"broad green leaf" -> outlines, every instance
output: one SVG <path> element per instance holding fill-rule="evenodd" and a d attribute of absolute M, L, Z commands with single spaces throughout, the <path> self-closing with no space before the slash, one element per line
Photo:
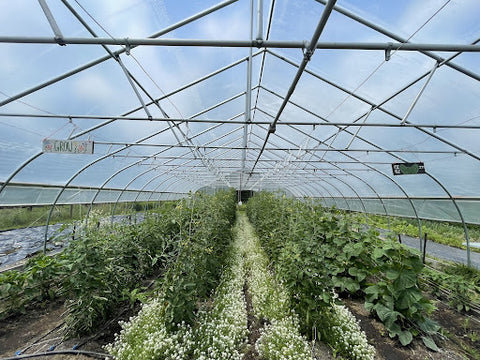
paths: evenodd
<path fill-rule="evenodd" d="M 351 293 L 353 293 L 357 292 L 360 288 L 360 286 L 358 282 L 353 279 L 346 279 L 346 283 L 345 286 L 347 290 Z"/>
<path fill-rule="evenodd" d="M 400 325 L 398 323 L 394 322 L 388 327 L 389 335 L 392 339 L 393 338 L 398 335 L 402 332 Z"/>
<path fill-rule="evenodd" d="M 434 341 L 431 337 L 428 337 L 422 336 L 422 340 L 425 346 L 430 349 L 436 352 L 440 351 L 439 350 L 435 342 Z"/>
<path fill-rule="evenodd" d="M 364 292 L 367 294 L 377 294 L 379 293 L 379 289 L 378 285 L 373 285 L 371 286 L 370 286 L 364 289 Z"/>
<path fill-rule="evenodd" d="M 385 251 L 383 249 L 379 248 L 375 248 L 373 252 L 373 257 L 376 259 L 378 259 L 385 255 Z"/>
<path fill-rule="evenodd" d="M 407 330 L 403 331 L 398 335 L 400 343 L 404 346 L 410 344 L 413 339 L 413 336 L 411 332 Z"/>
<path fill-rule="evenodd" d="M 394 286 L 397 291 L 410 288 L 416 285 L 417 283 L 417 275 L 414 273 L 404 271 L 406 272 L 399 273 L 398 276 L 394 282 Z"/>
<path fill-rule="evenodd" d="M 382 304 L 379 303 L 375 305 L 375 309 L 377 314 L 382 322 L 383 322 L 390 316 L 393 311 Z"/>
<path fill-rule="evenodd" d="M 390 269 L 386 271 L 386 277 L 390 280 L 396 280 L 401 274 L 398 270 L 392 269 Z"/>
<path fill-rule="evenodd" d="M 410 288 L 401 292 L 397 300 L 396 305 L 399 309 L 403 309 L 401 310 L 407 309 L 417 303 L 419 300 L 423 298 L 423 297 L 421 293 L 418 289 L 414 288 Z"/>
<path fill-rule="evenodd" d="M 428 318 L 421 322 L 417 322 L 417 323 L 421 330 L 428 334 L 433 334 L 439 331 L 440 329 L 440 325 L 436 322 Z"/>
<path fill-rule="evenodd" d="M 374 304 L 372 302 L 366 301 L 364 304 L 365 309 L 368 311 L 372 311 L 373 307 L 374 309 Z"/>
<path fill-rule="evenodd" d="M 366 278 L 367 274 L 367 272 L 361 269 L 359 269 L 355 267 L 351 267 L 348 269 L 348 273 L 352 276 L 355 276 L 357 280 L 357 281 L 361 282 L 362 281 Z"/>

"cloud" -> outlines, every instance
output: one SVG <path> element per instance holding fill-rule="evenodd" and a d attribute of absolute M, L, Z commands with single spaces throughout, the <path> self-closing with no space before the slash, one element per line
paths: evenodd
<path fill-rule="evenodd" d="M 246 21 L 245 13 L 241 11 L 233 11 L 231 12 L 224 12 L 210 15 L 198 22 L 197 35 L 200 38 L 223 40 L 248 39 L 249 35 L 249 27 Z"/>
<path fill-rule="evenodd" d="M 112 88 L 107 79 L 100 75 L 96 74 L 85 74 L 74 83 L 74 95 L 81 99 L 93 101 L 100 101 L 100 102 L 113 100 L 112 99 L 114 92 Z"/>
<path fill-rule="evenodd" d="M 447 2 L 444 0 L 431 0 L 422 2 L 412 1 L 398 19 L 398 26 L 406 33 L 410 35 L 419 29 L 419 31 L 412 40 L 419 42 L 450 43 L 461 42 L 467 43 L 473 40 L 478 34 L 480 30 L 480 25 L 477 20 L 480 9 L 480 3 L 476 0 L 458 0 L 450 1 L 445 7 L 441 7 Z"/>

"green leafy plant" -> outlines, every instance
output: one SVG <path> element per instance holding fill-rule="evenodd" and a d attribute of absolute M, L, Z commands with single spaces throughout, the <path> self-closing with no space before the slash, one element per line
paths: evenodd
<path fill-rule="evenodd" d="M 463 265 L 450 265 L 440 269 L 428 268 L 424 268 L 422 275 L 424 287 L 433 294 L 447 301 L 450 306 L 460 311 L 468 312 L 473 304 L 480 304 L 480 280 L 479 271 L 475 269 L 469 268 Z"/>
<path fill-rule="evenodd" d="M 327 210 L 316 204 L 285 199 L 269 193 L 258 193 L 247 202 L 247 213 L 255 227 L 267 252 L 273 261 L 276 270 L 294 300 L 295 309 L 302 319 L 303 329 L 307 334 L 314 325 L 321 329 L 326 320 L 323 315 L 332 303 L 334 291 L 365 297 L 366 307 L 376 315 L 385 324 L 391 337 L 397 337 L 403 345 L 409 344 L 416 335 L 424 336 L 426 345 L 434 349 L 432 336 L 438 331 L 438 325 L 428 319 L 428 315 L 434 308 L 430 301 L 424 297 L 418 285 L 418 278 L 423 266 L 421 260 L 402 246 L 392 241 L 384 242 L 379 239 L 376 232 L 352 228 L 353 221 L 347 214 L 334 210 Z"/>
<path fill-rule="evenodd" d="M 169 305 L 166 310 L 173 320 L 189 320 L 189 315 L 194 311 L 197 298 L 206 296 L 217 283 L 221 272 L 223 251 L 230 238 L 230 225 L 235 217 L 235 197 L 233 192 L 220 192 L 214 196 L 195 194 L 190 198 L 174 203 L 170 202 L 156 208 L 154 213 L 146 214 L 143 222 L 112 224 L 103 220 L 102 212 L 94 212 L 86 225 L 78 231 L 76 236 L 61 254 L 52 257 L 41 255 L 34 258 L 27 264 L 24 270 L 7 272 L 0 275 L 0 318 L 22 310 L 26 305 L 37 301 L 60 296 L 65 299 L 67 310 L 66 320 L 69 335 L 79 335 L 87 333 L 111 316 L 116 310 L 119 304 L 139 297 L 137 290 L 141 281 L 155 272 L 167 272 L 161 282 L 166 289 L 172 289 L 166 301 Z"/>

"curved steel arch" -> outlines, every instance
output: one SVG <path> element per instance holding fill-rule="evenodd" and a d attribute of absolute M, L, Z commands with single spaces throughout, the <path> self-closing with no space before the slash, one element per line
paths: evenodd
<path fill-rule="evenodd" d="M 350 209 L 350 205 L 349 205 L 347 200 L 346 199 L 343 195 L 341 191 L 340 191 L 334 186 L 330 184 L 339 194 L 340 196 L 344 198 L 345 203 Z M 293 144 L 290 140 L 283 138 L 283 137 L 276 134 L 277 136 L 281 138 L 281 139 Z M 323 187 L 332 197 L 336 203 L 336 197 L 333 197 L 327 189 Z M 281 158 L 282 160 L 282 158 L 279 154 L 273 153 L 271 154 Z M 261 139 L 262 140 L 258 135 L 252 132 L 252 135 Z M 313 196 L 314 192 L 314 190 L 312 193 Z M 260 128 L 263 128 L 261 125 Z M 303 184 L 306 185 L 308 184 Z"/>
<path fill-rule="evenodd" d="M 133 146 L 129 144 L 121 147 L 113 152 L 109 153 L 98 158 L 84 166 L 73 175 L 69 179 L 57 194 L 51 206 L 47 217 L 47 221 L 45 227 L 44 244 L 43 248 L 44 254 L 46 251 L 46 247 L 48 236 L 49 223 L 55 206 L 61 196 L 72 181 L 85 170 L 97 163 L 102 161 L 110 157 L 115 154 L 125 150 Z M 162 129 L 162 130 L 149 135 L 138 140 L 133 143 L 135 144 L 139 144 L 159 134 L 166 129 Z"/>
<path fill-rule="evenodd" d="M 146 106 L 149 106 L 176 94 L 221 73 L 242 63 L 248 60 L 249 57 L 247 56 L 195 80 L 172 91 L 146 104 Z M 53 83 L 60 81 L 85 69 L 81 67 L 72 72 L 67 73 L 57 78 L 52 80 L 53 82 L 48 82 L 15 96 L 9 98 L 9 101 L 17 100 L 27 95 Z M 24 162 L 16 169 L 12 173 L 0 187 L 0 194 L 16 175 L 37 158 L 43 154 L 43 150 Z M 115 122 L 118 118 L 112 117 L 112 118 L 69 137 L 69 140 L 72 140 Z M 144 107 L 140 106 L 122 114 L 121 116 L 127 116 L 140 110 Z M 254 58 L 266 50 L 261 50 L 252 55 Z M 221 4 L 228 4 L 239 0 L 228 0 Z M 104 60 L 111 59 L 110 55 L 100 58 Z M 206 110 L 194 115 L 197 116 L 210 110 Z M 201 13 L 206 15 L 211 8 Z M 6 105 L 0 101 L 0 107 Z M 96 65 L 92 62 L 90 67 Z M 119 50 L 119 52 L 124 52 L 124 48 L 123 50 Z"/>
<path fill-rule="evenodd" d="M 393 95 L 378 104 L 375 104 L 332 82 L 325 79 L 314 72 L 305 70 L 311 75 L 344 92 L 369 105 L 374 109 L 378 108 L 397 119 L 402 120 L 400 116 L 385 110 L 381 106 L 404 91 L 430 73 L 428 72 L 421 76 L 398 91 Z M 443 184 L 435 177 L 428 173 L 427 175 L 443 190 L 453 203 L 460 218 L 464 229 L 464 233 L 467 245 L 467 264 L 470 265 L 470 251 L 468 230 L 463 215 L 454 198 Z M 417 128 L 417 129 L 438 140 L 480 161 L 480 157 L 479 157 L 463 148 L 423 128 Z M 386 153 L 400 160 L 405 162 L 404 159 L 392 152 L 384 149 L 372 142 L 367 140 L 362 137 L 354 135 L 359 139 L 379 149 L 385 150 Z M 298 66 L 297 64 L 292 61 L 288 60 L 284 57 L 276 54 L 268 49 L 268 52 L 291 65 Z M 294 105 L 324 121 L 329 122 L 329 121 L 294 103 L 290 102 Z M 419 236 L 422 237 L 421 224 L 417 213 L 416 216 L 419 223 Z M 272 91 L 261 86 L 261 88 L 281 98 L 281 96 Z M 347 130 L 347 126 L 343 128 L 337 126 L 339 129 L 353 135 L 350 131 Z M 369 113 L 365 113 L 352 122 L 356 122 L 368 114 Z M 440 64 L 436 64 L 439 66 L 449 63 L 444 61 Z M 331 138 L 331 136 L 324 141 L 324 142 Z M 319 141 L 319 145 L 323 142 Z M 294 128 L 293 126 L 289 125 L 290 127 Z"/>
<path fill-rule="evenodd" d="M 388 177 L 401 191 L 405 195 L 409 202 L 413 210 L 418 223 L 419 231 L 419 237 L 422 238 L 422 231 L 421 222 L 416 209 L 411 199 L 404 189 L 395 181 L 392 178 Z M 343 155 L 348 157 L 356 162 L 373 170 L 378 172 L 378 169 L 370 166 L 352 156 L 351 156 L 340 150 L 336 149 Z M 286 125 L 291 128 L 312 139 L 320 145 L 323 143 L 320 140 L 305 132 L 292 125 Z M 327 122 L 329 121 L 308 110 L 290 101 L 294 105 L 320 119 Z M 374 147 L 381 148 L 375 144 L 368 141 L 357 135 L 357 139 L 358 138 Z M 311 155 L 323 161 L 324 161 L 323 157 L 319 157 L 316 153 Z M 274 116 L 260 109 L 258 110 L 269 116 L 273 117 Z M 281 96 L 270 90 L 266 89 L 266 90 L 279 97 Z M 348 129 L 342 129 L 345 131 L 353 135 Z M 388 153 L 392 156 L 396 157 L 401 160 L 402 159 L 393 154 Z M 382 205 L 386 211 L 386 208 L 382 199 Z M 330 148 L 334 148 L 330 145 L 326 144 Z M 282 139 L 286 141 L 290 141 L 284 138 Z M 275 134 L 279 137 L 281 135 Z M 262 126 L 259 127 L 263 128 Z"/>
<path fill-rule="evenodd" d="M 380 200 L 387 216 L 388 214 L 386 207 L 383 201 L 378 194 L 367 182 L 351 172 L 345 170 L 335 164 L 331 164 L 340 170 L 358 179 L 367 185 Z M 357 192 L 349 184 L 334 176 L 333 177 L 337 180 L 344 184 L 353 190 L 361 202 L 365 212 L 365 216 L 367 221 L 368 226 L 368 218 L 366 208 L 363 201 Z M 285 141 L 293 145 L 295 145 L 293 142 L 277 133 L 276 136 Z M 349 208 L 350 209 L 348 202 L 340 191 L 336 189 L 341 195 Z M 313 168 L 323 172 L 329 175 L 323 169 L 314 167 Z M 265 129 L 261 124 L 259 127 Z M 389 226 L 390 226 L 389 218 L 388 220 Z M 313 156 L 318 157 L 316 154 Z"/>
<path fill-rule="evenodd" d="M 389 215 L 383 200 L 372 186 L 367 182 L 361 178 L 355 175 L 351 172 L 346 171 L 340 167 L 335 164 L 329 163 L 334 166 L 340 170 L 345 172 L 355 177 L 361 181 L 368 186 L 379 199 L 386 214 L 389 228 L 390 228 L 390 220 Z M 303 107 L 294 103 L 293 101 L 289 101 L 289 103 L 313 115 L 318 118 L 323 119 L 321 120 L 328 121 L 323 118 Z M 281 97 L 281 96 L 270 90 L 261 86 L 259 87 L 271 93 L 276 96 Z M 281 135 L 275 134 L 281 139 L 295 145 L 294 143 L 284 137 L 280 136 Z M 259 108 L 257 109 L 269 117 L 273 117 L 274 116 L 264 111 Z M 291 127 L 298 130 L 295 126 L 289 125 Z M 315 141 L 319 141 L 316 138 L 312 137 Z M 260 126 L 260 128 L 266 129 L 264 127 Z M 355 161 L 358 163 L 358 160 Z"/>
<path fill-rule="evenodd" d="M 338 152 L 345 156 L 362 165 L 380 174 L 385 177 L 389 180 L 394 183 L 394 184 L 405 196 L 411 206 L 418 223 L 419 231 L 419 236 L 421 240 L 422 234 L 422 229 L 421 222 L 416 209 L 412 200 L 404 188 L 388 175 L 376 168 L 370 165 L 359 160 L 347 153 L 338 150 Z M 321 143 L 321 141 L 314 137 L 295 127 L 291 126 L 292 128 L 308 137 L 312 138 L 315 141 Z M 317 154 L 312 154 L 316 157 L 320 158 Z M 330 161 L 329 163 L 333 165 Z M 325 161 L 324 159 L 321 160 Z"/>
<path fill-rule="evenodd" d="M 467 245 L 467 264 L 469 267 L 471 263 L 470 258 L 470 248 L 469 239 L 468 228 L 465 223 L 463 215 L 455 199 L 444 185 L 434 176 L 427 172 L 425 174 L 435 182 L 445 193 L 452 202 L 461 220 Z M 406 160 L 401 157 L 393 152 L 385 151 L 385 152 L 401 161 L 406 162 Z M 419 233 L 420 241 L 422 237 L 421 222 L 415 209 L 415 214 L 416 215 L 420 230 Z M 357 138 L 377 148 L 384 150 L 379 146 L 366 140 L 359 136 Z M 374 169 L 363 162 L 359 161 L 359 163 L 370 168 Z M 341 149 L 337 149 L 342 155 L 346 155 Z M 323 142 L 313 137 L 311 137 L 321 144 Z M 294 126 L 288 125 L 290 127 L 296 129 L 297 131 L 301 131 Z M 407 194 L 407 196 L 412 205 L 414 209 L 413 203 Z M 332 137 L 330 137 L 323 141 L 325 145 L 327 140 Z M 358 161 L 354 157 L 349 156 L 347 157 L 352 158 Z M 328 145 L 329 148 L 334 148 L 330 145 Z M 420 242 L 420 249 L 421 247 L 421 240 Z M 404 194 L 406 194 L 403 190 Z"/>

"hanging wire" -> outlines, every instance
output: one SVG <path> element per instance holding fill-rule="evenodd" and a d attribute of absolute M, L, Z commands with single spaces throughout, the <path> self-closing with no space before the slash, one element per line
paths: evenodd
<path fill-rule="evenodd" d="M 352 94 L 356 93 L 387 61 L 385 58 L 354 90 L 345 97 L 346 98 L 339 103 L 326 117 L 326 120 L 341 107 L 346 101 L 352 97 Z M 407 43 L 424 27 L 444 8 L 451 2 L 451 0 L 447 0 L 438 10 L 434 12 L 434 14 L 429 17 L 420 27 L 407 38 L 406 43 Z M 397 47 L 398 48 L 392 50 L 390 57 L 402 48 L 403 44 Z"/>
<path fill-rule="evenodd" d="M 163 95 L 167 95 L 159 85 L 158 85 L 150 74 L 146 70 L 136 58 L 132 55 L 128 46 L 127 47 L 123 47 L 129 55 L 133 58 L 140 68 L 147 76 L 153 83 L 162 93 Z M 107 29 L 101 25 L 99 21 L 97 21 L 94 16 L 87 11 L 79 2 L 78 0 L 74 0 L 77 4 L 103 31 L 109 36 L 113 39 L 113 36 L 109 33 Z M 169 101 L 179 114 L 180 114 L 181 118 L 185 118 L 183 115 L 177 107 L 171 100 L 169 97 L 165 98 Z M 169 116 L 165 112 L 160 106 L 157 101 L 157 104 L 164 116 L 167 117 Z M 190 131 L 187 121 L 186 125 L 187 131 L 187 141 L 188 139 L 188 134 Z M 132 150 L 133 153 L 140 154 L 134 150 Z"/>
<path fill-rule="evenodd" d="M 22 131 L 27 132 L 33 134 L 34 134 L 43 138 L 45 138 L 44 134 L 39 133 L 32 130 L 27 129 L 14 125 L 7 123 L 3 121 L 0 121 L 0 124 L 4 124 L 3 125 L 18 129 Z"/>
<path fill-rule="evenodd" d="M 134 60 L 140 68 L 145 74 L 160 91 L 163 95 L 167 95 L 164 91 L 147 71 L 142 65 L 138 59 L 131 53 L 129 47 L 122 46 L 126 51 Z M 110 38 L 114 39 L 113 35 L 98 21 L 96 19 L 93 15 L 80 4 L 78 0 L 74 0 L 81 9 L 102 29 Z M 169 97 L 166 98 L 178 113 L 182 119 L 184 118 L 182 114 L 176 105 L 172 101 Z"/>
<path fill-rule="evenodd" d="M 17 99 L 17 100 L 14 101 L 17 102 L 29 107 L 47 114 L 54 115 L 53 113 L 36 106 L 28 103 L 22 100 Z M 12 98 L 7 94 L 4 92 L 0 90 L 0 94 L 4 95 L 7 99 L 8 99 Z"/>
<path fill-rule="evenodd" d="M 363 81 L 340 102 L 324 119 L 329 119 L 332 115 L 362 87 L 387 61 L 387 59 L 383 59 L 380 63 Z M 423 28 L 441 11 L 451 2 L 451 0 L 447 0 L 444 4 L 437 9 L 424 23 L 407 38 L 406 43 L 408 42 Z M 336 139 L 340 132 L 344 131 L 348 126 L 342 127 L 344 128 L 339 128 L 336 134 L 330 144 L 330 148 L 332 146 L 335 139 Z M 403 43 L 394 50 L 393 48 L 389 58 L 403 47 Z M 322 141 L 315 147 L 317 148 L 324 142 Z M 326 154 L 325 151 L 321 158 L 323 159 Z M 311 129 L 310 136 L 314 131 L 314 129 Z M 306 154 L 303 155 L 306 156 Z"/>

